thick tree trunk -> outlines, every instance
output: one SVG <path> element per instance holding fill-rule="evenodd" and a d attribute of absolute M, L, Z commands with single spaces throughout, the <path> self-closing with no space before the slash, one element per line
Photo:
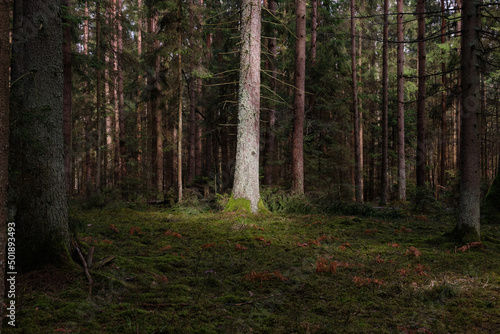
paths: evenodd
<path fill-rule="evenodd" d="M 382 143 L 381 181 L 380 200 L 380 204 L 384 206 L 387 205 L 388 175 L 388 20 L 389 0 L 384 0 L 384 16 L 383 39 L 383 53 L 382 86 Z"/>
<path fill-rule="evenodd" d="M 403 0 L 397 0 L 397 38 L 398 42 L 397 51 L 397 78 L 398 128 L 398 196 L 400 201 L 406 201 L 406 170 L 405 147 L 405 121 L 404 98 L 404 41 L 403 18 Z"/>
<path fill-rule="evenodd" d="M 292 139 L 292 191 L 299 194 L 304 194 L 304 172 L 303 149 L 305 100 L 305 85 L 306 39 L 306 2 L 302 0 L 295 0 L 296 12 L 296 32 L 295 60 L 294 89 L 294 111 Z"/>
<path fill-rule="evenodd" d="M 259 185 L 259 149 L 260 127 L 259 121 L 260 101 L 260 64 L 261 56 L 260 52 L 261 34 L 261 6 L 259 0 L 242 0 L 241 34 L 240 71 L 238 106 L 238 120 L 237 141 L 235 175 L 232 196 L 234 200 L 240 199 L 249 200 L 251 212 L 257 212 L 260 198 Z"/>
<path fill-rule="evenodd" d="M 63 114 L 63 46 L 62 25 L 60 13 L 60 2 L 55 0 L 41 1 L 23 1 L 22 12 L 16 11 L 15 23 L 22 20 L 21 28 L 14 31 L 13 41 L 17 45 L 13 49 L 13 61 L 21 65 L 12 65 L 12 84 L 11 127 L 9 165 L 10 170 L 9 221 L 15 222 L 16 234 L 16 263 L 25 270 L 51 263 L 60 264 L 67 263 L 70 244 L 64 163 Z M 29 71 L 19 72 L 23 68 Z"/>
<path fill-rule="evenodd" d="M 417 33 L 418 45 L 418 82 L 417 105 L 417 145 L 416 168 L 416 175 L 417 187 L 425 187 L 426 177 L 426 154 L 425 125 L 426 112 L 425 111 L 426 89 L 426 66 L 425 35 L 425 0 L 417 0 L 417 7 L 418 29 Z"/>
<path fill-rule="evenodd" d="M 464 242 L 477 241 L 480 237 L 480 140 L 478 130 L 478 117 L 480 105 L 479 54 L 481 48 L 478 35 L 480 20 L 480 0 L 464 0 L 462 7 L 462 41 L 461 45 L 462 61 L 461 65 L 462 71 L 462 113 L 461 155 L 459 210 L 457 229 L 458 235 Z"/>
<path fill-rule="evenodd" d="M 0 262 L 2 265 L 0 267 L 0 315 L 3 320 L 4 311 L 3 303 L 5 287 L 5 270 L 7 231 L 8 214 L 7 213 L 7 188 L 8 184 L 9 126 L 9 87 L 10 53 L 10 43 L 9 39 L 11 2 L 8 0 L 0 0 L 0 246 Z M 0 333 L 2 326 L 2 320 L 0 323 Z"/>
<path fill-rule="evenodd" d="M 355 182 L 355 198 L 356 202 L 361 203 L 363 202 L 363 166 L 362 145 L 359 107 L 358 100 L 357 75 L 356 48 L 356 44 L 355 13 L 355 4 L 354 0 L 351 0 L 351 54 L 352 76 L 352 88 L 353 90 L 352 99 L 354 126 L 354 134 L 355 176 L 354 174 Z"/>

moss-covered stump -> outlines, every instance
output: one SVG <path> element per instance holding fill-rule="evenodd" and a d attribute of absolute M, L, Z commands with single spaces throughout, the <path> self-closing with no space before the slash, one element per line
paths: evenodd
<path fill-rule="evenodd" d="M 266 215 L 271 213 L 265 206 L 260 198 L 257 206 L 258 208 L 257 212 L 252 212 L 251 205 L 251 201 L 247 199 L 243 198 L 235 198 L 231 196 L 228 203 L 225 208 L 223 212 L 233 212 L 243 214 L 254 213 Z"/>

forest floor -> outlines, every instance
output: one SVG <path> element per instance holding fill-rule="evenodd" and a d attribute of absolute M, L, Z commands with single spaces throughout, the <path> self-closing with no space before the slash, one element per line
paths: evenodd
<path fill-rule="evenodd" d="M 256 216 L 217 212 L 197 212 L 186 209 L 109 207 L 104 209 L 72 210 L 72 219 L 81 225 L 75 239 L 85 256 L 94 248 L 93 262 L 89 271 L 93 284 L 90 292 L 88 279 L 80 265 L 66 270 L 48 268 L 17 276 L 16 329 L 4 324 L 4 333 L 323 333 L 498 333 L 500 326 L 500 225 L 482 225 L 483 243 L 457 244 L 443 236 L 456 225 L 449 213 L 420 216 L 408 213 L 399 218 L 385 219 L 379 217 L 272 214 Z"/>

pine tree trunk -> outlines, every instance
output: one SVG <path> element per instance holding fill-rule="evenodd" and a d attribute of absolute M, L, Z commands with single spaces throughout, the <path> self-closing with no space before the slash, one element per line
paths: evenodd
<path fill-rule="evenodd" d="M 355 12 L 355 4 L 354 0 L 351 0 L 351 54 L 352 76 L 352 88 L 353 90 L 352 99 L 354 127 L 354 137 L 355 173 L 354 177 L 355 181 L 355 198 L 356 202 L 361 203 L 363 202 L 363 181 L 362 148 L 360 120 L 360 116 L 358 100 L 357 75 L 356 48 L 356 43 Z"/>
<path fill-rule="evenodd" d="M 397 51 L 397 78 L 398 122 L 398 195 L 400 201 L 406 201 L 406 170 L 405 147 L 405 121 L 404 98 L 404 41 L 403 18 L 403 0 L 397 0 L 397 38 L 398 42 Z"/>
<path fill-rule="evenodd" d="M 124 97 L 124 88 L 123 65 L 123 42 L 122 11 L 122 0 L 116 0 L 117 26 L 117 57 L 118 69 L 117 77 L 118 111 L 118 125 L 119 151 L 119 167 L 118 178 L 121 182 L 126 172 L 126 170 L 125 124 Z"/>
<path fill-rule="evenodd" d="M 461 159 L 461 169 L 459 205 L 459 213 L 457 225 L 458 236 L 465 242 L 476 241 L 480 239 L 480 140 L 478 130 L 478 117 L 480 105 L 479 53 L 481 49 L 478 34 L 480 22 L 480 0 L 464 0 L 462 7 L 462 41 L 461 45 L 462 61 L 461 65 L 462 71 L 462 121 L 460 153 Z"/>
<path fill-rule="evenodd" d="M 10 221 L 15 222 L 16 232 L 16 264 L 27 270 L 47 264 L 60 264 L 69 262 L 70 236 L 68 226 L 68 212 L 65 181 L 64 162 L 63 117 L 63 30 L 60 12 L 60 2 L 55 0 L 41 1 L 23 1 L 22 12 L 16 11 L 14 22 L 21 22 L 21 29 L 16 29 L 13 41 L 17 44 L 13 51 L 13 62 L 21 65 L 12 65 L 12 87 L 11 126 L 9 165 L 10 170 L 9 189 L 11 189 L 9 196 Z M 29 69 L 28 73 L 18 70 Z"/>
<path fill-rule="evenodd" d="M 299 194 L 304 194 L 304 171 L 303 148 L 304 129 L 305 87 L 306 37 L 306 2 L 302 0 L 295 0 L 296 12 L 296 29 L 295 34 L 297 39 L 295 49 L 294 97 L 294 114 L 292 136 L 292 191 Z"/>
<path fill-rule="evenodd" d="M 426 113 L 425 111 L 426 89 L 426 63 L 425 38 L 425 0 L 417 0 L 417 9 L 418 29 L 417 33 L 418 45 L 418 82 L 417 105 L 417 145 L 416 168 L 416 177 L 417 187 L 425 187 L 426 177 L 426 153 L 425 124 Z"/>
<path fill-rule="evenodd" d="M 441 127 L 440 150 L 440 168 L 439 183 L 441 187 L 446 187 L 446 177 L 445 170 L 446 172 L 447 149 L 447 133 L 446 110 L 447 107 L 446 102 L 446 64 L 444 60 L 444 50 L 442 53 L 443 60 L 441 64 L 442 78 L 442 89 L 443 91 L 441 95 Z M 441 43 L 444 44 L 445 42 L 445 36 L 446 20 L 444 15 L 442 19 L 441 36 Z M 445 8 L 445 1 L 441 0 L 441 9 L 444 14 Z"/>
<path fill-rule="evenodd" d="M 0 0 L 0 246 L 0 262 L 2 265 L 0 267 L 0 315 L 4 315 L 4 308 L 3 303 L 5 287 L 5 268 L 7 232 L 7 224 L 8 220 L 7 207 L 8 166 L 9 126 L 9 81 L 10 59 L 10 43 L 9 39 L 10 27 L 10 18 L 11 2 L 7 0 Z M 1 332 L 3 320 L 0 323 L 0 332 Z"/>
<path fill-rule="evenodd" d="M 259 0 L 242 0 L 241 34 L 240 71 L 239 88 L 237 142 L 235 171 L 233 191 L 232 196 L 234 200 L 240 199 L 249 200 L 250 210 L 254 213 L 258 211 L 258 204 L 260 199 L 259 184 L 259 156 L 260 120 L 259 116 L 260 102 L 260 64 L 261 56 L 260 52 L 261 34 L 261 6 Z"/>
<path fill-rule="evenodd" d="M 100 191 L 102 184 L 102 158 L 103 154 L 102 145 L 103 125 L 102 112 L 102 73 L 99 65 L 96 71 L 96 99 L 97 121 L 97 148 L 95 176 L 97 190 Z M 101 39 L 101 14 L 100 10 L 101 6 L 99 1 L 96 4 L 96 38 L 97 60 L 100 64 L 102 60 Z"/>
<path fill-rule="evenodd" d="M 382 144 L 381 181 L 380 200 L 380 204 L 384 206 L 387 205 L 388 175 L 388 29 L 388 20 L 389 0 L 384 0 L 384 16 L 383 39 L 383 53 L 382 86 Z"/>
<path fill-rule="evenodd" d="M 183 124 L 182 109 L 183 111 L 182 94 L 183 90 L 182 79 L 182 30 L 181 26 L 182 0 L 179 0 L 178 3 L 178 143 L 178 185 L 178 201 L 181 202 L 183 195 L 183 182 L 182 160 L 182 156 Z"/>

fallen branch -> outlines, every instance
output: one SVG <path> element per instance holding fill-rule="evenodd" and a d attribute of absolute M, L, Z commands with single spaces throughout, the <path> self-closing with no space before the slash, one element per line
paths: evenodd
<path fill-rule="evenodd" d="M 93 280 L 89 272 L 89 267 L 87 264 L 87 262 L 84 257 L 80 249 L 76 243 L 74 243 L 74 246 L 82 262 L 84 269 L 84 271 L 86 275 L 89 282 L 89 294 L 90 296 L 92 292 Z M 91 251 L 93 254 L 93 247 Z"/>

